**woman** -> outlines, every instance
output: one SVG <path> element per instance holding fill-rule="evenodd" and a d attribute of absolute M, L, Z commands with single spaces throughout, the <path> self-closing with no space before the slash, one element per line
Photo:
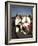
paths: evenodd
<path fill-rule="evenodd" d="M 18 16 L 17 14 L 15 21 L 16 28 L 16 32 L 19 32 L 20 30 L 21 20 L 21 16 Z"/>
<path fill-rule="evenodd" d="M 22 33 L 27 34 L 29 31 L 30 33 L 31 27 L 31 23 L 30 25 L 31 21 L 30 19 L 27 15 L 27 17 L 25 16 L 23 17 L 22 18 L 22 23 L 21 27 L 22 31 L 20 32 L 24 32 Z"/>

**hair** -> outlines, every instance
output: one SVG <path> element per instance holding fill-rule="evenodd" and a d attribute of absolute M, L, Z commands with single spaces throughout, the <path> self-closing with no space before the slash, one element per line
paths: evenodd
<path fill-rule="evenodd" d="M 19 14 L 16 14 L 16 18 L 18 15 Z"/>

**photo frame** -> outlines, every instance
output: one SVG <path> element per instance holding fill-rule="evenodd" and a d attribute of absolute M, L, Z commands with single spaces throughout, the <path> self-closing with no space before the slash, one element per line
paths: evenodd
<path fill-rule="evenodd" d="M 6 2 L 5 3 L 5 44 L 15 44 L 28 43 L 36 43 L 37 41 L 37 3 L 33 3 L 23 2 L 18 2 L 8 1 Z"/>

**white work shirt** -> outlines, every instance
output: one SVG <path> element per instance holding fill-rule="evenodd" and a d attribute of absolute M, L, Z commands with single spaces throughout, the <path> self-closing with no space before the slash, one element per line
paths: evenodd
<path fill-rule="evenodd" d="M 15 23 L 15 25 L 19 25 L 19 22 L 21 22 L 21 19 L 16 18 Z"/>

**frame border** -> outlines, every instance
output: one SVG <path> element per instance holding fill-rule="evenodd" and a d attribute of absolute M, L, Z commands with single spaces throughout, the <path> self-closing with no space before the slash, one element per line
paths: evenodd
<path fill-rule="evenodd" d="M 15 2 L 15 1 L 7 1 L 5 2 L 5 43 L 6 45 L 12 45 L 12 44 L 25 44 L 26 43 L 27 44 L 27 43 L 37 43 L 37 3 L 32 3 L 32 2 Z M 36 5 L 36 41 L 31 41 L 32 42 L 8 43 L 8 6 L 7 5 L 8 5 L 8 2 L 10 2 L 10 3 L 21 3 L 21 4 L 35 4 Z M 7 30 L 6 30 L 6 23 L 7 23 Z M 7 14 L 6 13 L 7 13 Z M 6 18 L 7 17 L 7 18 Z M 7 19 L 7 20 L 6 19 Z M 6 32 L 7 31 L 7 32 Z"/>

